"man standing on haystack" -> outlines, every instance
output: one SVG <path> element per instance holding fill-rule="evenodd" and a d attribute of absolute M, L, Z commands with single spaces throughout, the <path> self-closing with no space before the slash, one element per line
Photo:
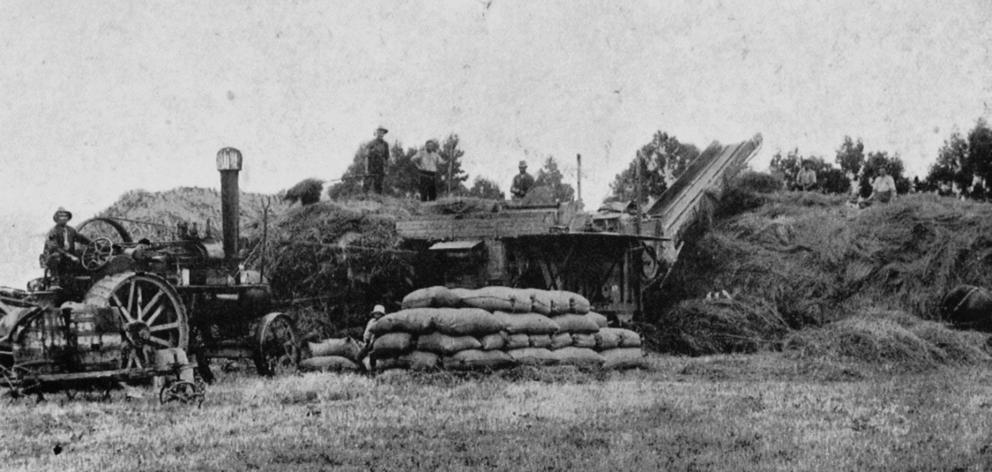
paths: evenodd
<path fill-rule="evenodd" d="M 363 347 L 357 356 L 358 363 L 361 364 L 367 354 L 369 358 L 369 372 L 375 373 L 376 360 L 372 350 L 375 339 L 373 331 L 375 325 L 385 314 L 385 309 L 383 305 L 379 304 L 374 306 L 371 313 L 371 318 L 367 323 L 363 336 Z"/>
<path fill-rule="evenodd" d="M 418 172 L 418 184 L 421 201 L 435 201 L 437 198 L 437 169 L 441 158 L 438 152 L 439 144 L 437 140 L 431 139 L 425 143 L 425 147 L 414 156 L 413 161 L 417 168 Z"/>
<path fill-rule="evenodd" d="M 810 168 L 808 163 L 804 162 L 800 170 L 798 171 L 796 179 L 797 186 L 803 191 L 808 191 L 816 186 L 817 180 L 816 172 Z"/>
<path fill-rule="evenodd" d="M 366 175 L 363 182 L 364 192 L 369 193 L 370 189 L 381 195 L 383 192 L 383 183 L 385 172 L 385 167 L 389 157 L 389 145 L 382 137 L 389 131 L 380 125 L 375 132 L 375 139 L 370 142 L 366 147 L 366 154 L 365 167 Z"/>
<path fill-rule="evenodd" d="M 522 160 L 519 163 L 519 173 L 514 177 L 510 191 L 513 199 L 521 199 L 525 197 L 528 192 L 533 186 L 535 182 L 534 178 L 526 171 L 527 167 L 526 161 Z"/>

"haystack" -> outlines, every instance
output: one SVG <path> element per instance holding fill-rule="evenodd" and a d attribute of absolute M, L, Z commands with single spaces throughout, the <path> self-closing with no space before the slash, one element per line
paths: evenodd
<path fill-rule="evenodd" d="M 727 291 L 769 301 L 793 329 L 833 321 L 871 306 L 901 310 L 925 319 L 939 319 L 939 303 L 944 293 L 962 283 L 992 287 L 992 247 L 988 235 L 992 233 L 992 206 L 927 195 L 901 196 L 892 203 L 859 210 L 847 207 L 843 198 L 810 193 L 787 192 L 763 196 L 765 205 L 718 222 L 706 235 L 689 242 L 673 272 L 667 294 L 676 299 L 698 298 L 711 291 Z"/>

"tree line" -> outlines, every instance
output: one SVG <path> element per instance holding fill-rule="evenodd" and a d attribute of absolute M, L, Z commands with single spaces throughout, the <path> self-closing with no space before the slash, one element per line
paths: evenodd
<path fill-rule="evenodd" d="M 912 191 L 937 192 L 943 195 L 957 194 L 975 200 L 988 200 L 992 195 L 988 182 L 992 181 L 992 131 L 985 119 L 980 118 L 966 134 L 956 130 L 944 141 L 924 180 L 907 178 L 901 156 L 882 150 L 867 151 L 861 138 L 844 137 L 832 160 L 820 155 L 804 154 L 797 148 L 783 152 L 779 149 L 771 158 L 770 172 L 782 180 L 784 188 L 795 188 L 798 170 L 805 165 L 817 174 L 816 189 L 824 193 L 870 195 L 872 182 L 882 167 L 894 178 L 898 194 Z M 695 144 L 680 141 L 676 136 L 659 130 L 639 149 L 626 168 L 614 177 L 607 200 L 631 201 L 640 196 L 642 202 L 659 196 L 684 173 L 689 164 L 702 153 Z M 441 195 L 497 199 L 507 198 L 500 185 L 492 179 L 478 176 L 468 185 L 469 175 L 462 167 L 463 151 L 458 134 L 451 133 L 444 139 L 439 152 L 441 159 L 438 168 L 438 188 Z M 419 149 L 394 141 L 391 146 L 384 184 L 384 193 L 396 197 L 414 197 L 418 190 L 416 169 L 413 159 Z M 544 187 L 542 194 L 557 202 L 575 201 L 575 189 L 565 181 L 555 157 L 548 155 L 535 176 L 535 188 Z M 328 196 L 334 200 L 361 195 L 365 168 L 365 151 L 367 143 L 362 143 L 355 152 L 352 162 L 342 176 L 328 188 Z M 307 179 L 286 192 L 290 199 L 304 191 L 320 193 L 320 180 Z"/>
<path fill-rule="evenodd" d="M 985 119 L 978 119 L 974 127 L 965 134 L 955 131 L 946 139 L 923 181 L 916 177 L 911 180 L 905 175 L 905 167 L 899 155 L 882 150 L 867 151 L 861 138 L 844 137 L 831 160 L 819 155 L 801 153 L 797 147 L 784 153 L 780 150 L 773 155 L 770 164 L 770 172 L 782 181 L 782 186 L 787 189 L 796 188 L 798 172 L 804 164 L 818 175 L 815 189 L 827 193 L 841 194 L 854 193 L 866 198 L 871 193 L 873 180 L 883 167 L 894 178 L 898 194 L 911 191 L 935 192 L 945 195 L 957 194 L 971 199 L 986 200 L 992 197 L 989 183 L 992 179 L 992 131 Z M 657 130 L 646 144 L 642 145 L 626 169 L 616 175 L 610 186 L 609 200 L 629 201 L 639 196 L 643 202 L 661 195 L 685 170 L 690 162 L 702 153 L 695 144 L 681 142 L 676 136 Z M 718 141 L 710 146 L 719 146 Z"/>

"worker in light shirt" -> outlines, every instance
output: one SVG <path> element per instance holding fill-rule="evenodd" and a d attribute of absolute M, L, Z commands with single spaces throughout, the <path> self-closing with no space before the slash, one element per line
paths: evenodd
<path fill-rule="evenodd" d="M 439 144 L 436 140 L 430 139 L 425 143 L 425 147 L 417 153 L 413 159 L 418 171 L 418 184 L 421 201 L 433 201 L 437 199 L 437 168 L 441 158 L 438 152 Z"/>
<path fill-rule="evenodd" d="M 878 201 L 884 203 L 888 203 L 894 196 L 896 192 L 896 188 L 894 180 L 885 167 L 880 167 L 878 176 L 872 181 L 872 193 L 866 201 L 871 202 Z"/>

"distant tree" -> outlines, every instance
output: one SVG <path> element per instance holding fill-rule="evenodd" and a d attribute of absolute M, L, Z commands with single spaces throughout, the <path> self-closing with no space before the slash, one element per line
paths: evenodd
<path fill-rule="evenodd" d="M 968 160 L 971 168 L 976 176 L 983 182 L 988 182 L 992 181 L 992 131 L 985 119 L 981 118 L 977 120 L 975 127 L 968 133 Z M 967 184 L 972 184 L 970 180 Z"/>
<path fill-rule="evenodd" d="M 451 194 L 465 194 L 468 190 L 464 184 L 469 178 L 468 174 L 463 171 L 462 166 L 462 158 L 465 152 L 459 147 L 460 139 L 457 134 L 452 133 L 442 142 L 439 152 L 441 157 L 441 161 L 438 166 L 438 187 L 439 193 L 448 193 L 449 189 Z M 450 177 L 450 188 L 449 185 L 449 175 Z"/>
<path fill-rule="evenodd" d="M 505 200 L 505 195 L 499 188 L 498 184 L 492 180 L 477 176 L 474 181 L 472 186 L 468 191 L 468 196 L 477 198 Z"/>
<path fill-rule="evenodd" d="M 851 181 L 843 170 L 832 166 L 828 164 L 823 170 L 817 173 L 818 184 L 826 193 L 839 194 L 846 194 L 850 192 L 851 188 Z"/>
<path fill-rule="evenodd" d="M 848 174 L 852 178 L 858 175 L 865 162 L 864 145 L 860 137 L 855 143 L 850 136 L 845 136 L 843 142 L 836 152 L 835 162 L 839 165 L 842 171 Z"/>
<path fill-rule="evenodd" d="M 287 190 L 283 192 L 282 199 L 291 203 L 300 202 L 302 206 L 313 204 L 318 202 L 323 189 L 324 181 L 319 179 L 311 178 L 303 180 Z"/>
<path fill-rule="evenodd" d="M 419 188 L 419 175 L 415 165 L 412 160 L 418 151 L 416 148 L 407 148 L 405 151 L 400 142 L 395 142 L 390 149 L 390 159 L 387 165 L 386 174 L 384 181 L 384 193 L 396 197 L 411 197 L 418 194 Z"/>
<path fill-rule="evenodd" d="M 973 180 L 974 170 L 969 159 L 969 144 L 959 132 L 954 131 L 939 150 L 936 162 L 931 165 L 925 180 L 928 187 L 935 188 L 945 187 L 954 184 L 963 189 L 968 187 Z"/>
<path fill-rule="evenodd" d="M 563 176 L 559 169 L 556 161 L 553 156 L 548 156 L 545 161 L 543 167 L 539 170 L 535 179 L 534 188 L 547 187 L 556 202 L 569 202 L 574 200 L 575 196 L 575 190 L 571 185 L 563 182 Z"/>
<path fill-rule="evenodd" d="M 635 157 L 625 170 L 615 176 L 614 181 L 610 184 L 611 194 L 608 199 L 632 200 L 636 192 L 635 183 L 640 165 L 640 186 L 639 191 L 642 201 L 646 201 L 650 197 L 660 196 L 668 188 L 669 184 L 679 178 L 694 159 L 700 155 L 700 150 L 693 144 L 680 142 L 675 136 L 657 130 L 648 143 L 642 146 L 637 152 Z"/>
<path fill-rule="evenodd" d="M 871 183 L 878 174 L 880 168 L 884 167 L 895 182 L 897 193 L 904 193 L 908 192 L 911 186 L 909 179 L 904 176 L 904 165 L 898 155 L 890 157 L 885 151 L 878 151 L 869 153 L 860 176 L 859 183 L 859 189 L 861 197 L 868 197 L 872 191 Z"/>

